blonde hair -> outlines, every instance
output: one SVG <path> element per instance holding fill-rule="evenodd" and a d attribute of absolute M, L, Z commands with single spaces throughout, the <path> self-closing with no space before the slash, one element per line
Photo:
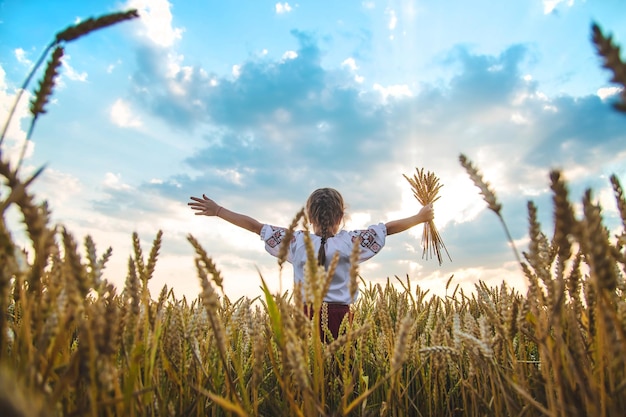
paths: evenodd
<path fill-rule="evenodd" d="M 306 210 L 307 216 L 312 225 L 320 230 L 321 242 L 318 254 L 318 265 L 325 265 L 326 259 L 325 244 L 327 239 L 333 236 L 336 231 L 336 229 L 343 219 L 345 207 L 342 195 L 336 190 L 332 188 L 321 188 L 312 192 L 306 203 Z"/>

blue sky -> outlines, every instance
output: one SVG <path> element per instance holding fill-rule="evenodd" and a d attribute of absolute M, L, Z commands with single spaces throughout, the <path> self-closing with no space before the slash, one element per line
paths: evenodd
<path fill-rule="evenodd" d="M 421 168 L 434 172 L 443 184 L 436 209 L 436 223 L 453 261 L 422 258 L 420 225 L 408 233 L 389 237 L 385 250 L 361 266 L 362 277 L 373 283 L 408 276 L 421 287 L 442 295 L 448 277 L 470 291 L 479 278 L 497 286 L 503 281 L 523 290 L 525 284 L 498 219 L 490 212 L 457 160 L 462 152 L 482 171 L 504 206 L 503 215 L 520 251 L 527 247 L 527 200 L 536 202 L 546 233 L 550 236 L 551 208 L 548 171 L 562 168 L 576 204 L 587 187 L 602 204 L 607 224 L 615 227 L 618 217 L 607 176 L 626 178 L 626 117 L 609 106 L 617 91 L 589 41 L 594 20 L 619 43 L 626 46 L 626 3 L 620 0 L 401 1 L 289 2 L 245 1 L 32 1 L 0 0 L 0 114 L 3 119 L 30 67 L 58 31 L 82 19 L 137 7 L 142 18 L 99 31 L 66 45 L 64 64 L 48 113 L 39 119 L 25 162 L 25 172 L 47 164 L 45 173 L 34 186 L 38 197 L 49 201 L 55 222 L 65 225 L 79 241 L 91 234 L 100 252 L 114 248 L 105 276 L 122 287 L 132 249 L 131 233 L 138 232 L 146 254 L 158 230 L 165 233 L 152 287 L 157 293 L 165 283 L 179 295 L 194 298 L 200 291 L 187 234 L 194 234 L 224 274 L 226 293 L 232 298 L 259 295 L 259 270 L 274 289 L 291 287 L 291 270 L 280 279 L 275 259 L 265 253 L 259 238 L 215 218 L 197 217 L 187 208 L 188 196 L 206 194 L 226 206 L 271 224 L 288 225 L 313 189 L 328 185 L 341 191 L 350 207 L 347 227 L 358 228 L 417 212 L 420 208 L 403 176 Z M 16 158 L 28 125 L 27 99 L 23 99 L 8 135 L 6 154 Z"/>

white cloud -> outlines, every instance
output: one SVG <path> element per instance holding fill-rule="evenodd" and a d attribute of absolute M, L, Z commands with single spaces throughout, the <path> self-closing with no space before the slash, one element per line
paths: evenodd
<path fill-rule="evenodd" d="M 351 57 L 344 60 L 341 65 L 343 67 L 348 67 L 350 70 L 355 71 L 359 68 L 358 67 L 355 62 L 354 58 Z"/>
<path fill-rule="evenodd" d="M 172 78 L 176 77 L 181 70 L 189 71 L 190 67 L 185 67 L 181 65 L 184 59 L 183 55 L 171 52 L 167 53 L 167 59 L 165 63 L 167 69 L 166 74 L 167 78 Z"/>
<path fill-rule="evenodd" d="M 602 208 L 603 216 L 607 217 L 607 214 L 619 216 L 619 213 L 616 204 L 616 199 L 615 194 L 613 190 L 610 186 L 606 186 L 598 190 L 597 188 L 595 191 L 596 198 L 595 199 Z M 606 180 L 606 184 L 610 184 L 608 178 Z"/>
<path fill-rule="evenodd" d="M 288 13 L 292 11 L 292 7 L 288 4 L 290 3 L 284 2 L 286 3 L 276 3 L 275 8 L 277 14 L 283 14 Z"/>
<path fill-rule="evenodd" d="M 354 59 L 354 58 L 351 57 L 346 59 L 342 62 L 341 66 L 349 68 L 352 72 L 356 72 L 359 68 Z M 360 84 L 364 82 L 365 78 L 365 77 L 362 76 L 357 74 L 354 74 L 354 81 Z"/>
<path fill-rule="evenodd" d="M 291 113 L 286 109 L 282 108 L 278 108 L 274 113 L 274 118 L 278 123 L 283 124 L 289 123 L 291 121 L 292 117 Z"/>
<path fill-rule="evenodd" d="M 603 100 L 604 100 L 615 95 L 619 94 L 623 91 L 623 87 L 617 87 L 613 86 L 615 87 L 607 87 L 601 88 L 597 90 L 597 95 Z"/>
<path fill-rule="evenodd" d="M 398 19 L 395 10 L 388 8 L 385 13 L 385 14 L 389 16 L 388 25 L 388 29 L 392 31 L 396 28 Z"/>
<path fill-rule="evenodd" d="M 112 73 L 115 68 L 120 64 L 121 64 L 121 60 L 117 60 L 116 62 L 108 65 L 106 69 L 106 72 L 110 74 L 111 73 Z"/>
<path fill-rule="evenodd" d="M 120 127 L 128 127 L 137 128 L 142 126 L 143 124 L 141 120 L 138 116 L 134 115 L 128 103 L 122 99 L 118 99 L 112 106 L 110 112 L 110 118 L 111 122 Z"/>
<path fill-rule="evenodd" d="M 153 43 L 162 47 L 169 47 L 173 45 L 175 41 L 182 38 L 183 28 L 173 28 L 172 23 L 173 17 L 171 11 L 171 5 L 169 1 L 165 0 L 129 0 L 127 4 L 127 8 L 136 8 L 141 18 L 139 20 L 143 27 L 140 31 L 139 35 L 148 39 Z"/>
<path fill-rule="evenodd" d="M 529 122 L 528 119 L 523 116 L 522 114 L 518 113 L 513 113 L 511 116 L 511 121 L 515 124 L 521 125 L 530 123 Z"/>
<path fill-rule="evenodd" d="M 47 168 L 43 173 L 39 186 L 46 191 L 41 192 L 42 196 L 55 202 L 58 207 L 63 203 L 72 199 L 82 191 L 82 186 L 79 179 L 67 173 L 56 170 L 52 168 Z"/>
<path fill-rule="evenodd" d="M 193 75 L 193 68 L 190 66 L 182 66 L 181 64 L 184 59 L 183 55 L 171 52 L 167 54 L 166 66 L 167 70 L 166 76 L 169 78 L 168 85 L 171 92 L 176 95 L 183 96 L 186 94 L 186 90 L 185 86 L 191 79 Z"/>
<path fill-rule="evenodd" d="M 375 8 L 375 2 L 373 1 L 363 1 L 362 3 L 362 7 L 366 9 L 370 9 L 370 10 Z"/>
<path fill-rule="evenodd" d="M 236 65 L 238 64 L 234 65 L 233 64 L 232 71 L 231 70 L 232 74 L 235 78 L 237 78 L 239 77 L 241 73 L 241 69 L 240 65 Z"/>
<path fill-rule="evenodd" d="M 68 78 L 73 81 L 86 82 L 88 75 L 86 72 L 77 72 L 69 63 L 71 58 L 69 55 L 65 55 L 62 59 L 62 63 L 64 70 L 64 75 Z"/>
<path fill-rule="evenodd" d="M 409 97 L 414 96 L 410 89 L 407 85 L 394 85 L 385 87 L 377 83 L 373 87 L 374 90 L 380 93 L 383 99 L 383 103 L 387 101 L 388 97 Z"/>
<path fill-rule="evenodd" d="M 451 180 L 447 179 L 444 187 L 442 187 L 440 194 L 441 198 L 435 203 L 436 211 L 435 223 L 437 227 L 442 229 L 448 224 L 452 222 L 461 223 L 472 221 L 485 209 L 485 203 L 474 185 L 465 173 L 460 173 Z"/>
<path fill-rule="evenodd" d="M 366 227 L 371 224 L 371 213 L 367 212 L 356 212 L 354 213 L 348 213 L 348 217 L 346 220 L 346 229 L 351 230 L 359 229 Z"/>
<path fill-rule="evenodd" d="M 27 65 L 25 66 L 29 66 L 33 65 L 31 60 L 27 58 L 26 53 L 22 48 L 16 48 L 14 52 L 17 60 L 21 63 Z"/>
<path fill-rule="evenodd" d="M 242 184 L 242 180 L 243 176 L 241 173 L 234 169 L 228 169 L 224 170 L 218 170 L 217 173 L 219 176 L 227 180 L 233 184 L 240 185 Z"/>
<path fill-rule="evenodd" d="M 15 163 L 21 152 L 23 142 L 26 137 L 26 132 L 21 128 L 25 121 L 30 117 L 28 106 L 30 99 L 30 92 L 24 91 L 24 95 L 16 107 L 12 120 L 8 127 L 3 148 L 3 153 Z M 3 127 L 16 98 L 16 90 L 11 91 L 6 81 L 6 73 L 0 64 L 0 118 L 3 122 Z M 31 155 L 35 145 L 31 142 L 26 149 L 25 158 L 27 158 Z"/>
<path fill-rule="evenodd" d="M 557 7 L 559 4 L 564 3 L 569 7 L 573 6 L 574 2 L 574 0 L 543 0 L 544 12 L 544 14 L 549 14 L 553 12 Z"/>
<path fill-rule="evenodd" d="M 121 174 L 116 174 L 109 172 L 107 172 L 103 181 L 102 180 L 102 184 L 105 189 L 122 190 L 129 190 L 133 187 L 121 181 Z"/>
<path fill-rule="evenodd" d="M 290 60 L 294 59 L 298 57 L 298 55 L 296 51 L 287 51 L 283 54 L 282 59 L 285 60 Z"/>

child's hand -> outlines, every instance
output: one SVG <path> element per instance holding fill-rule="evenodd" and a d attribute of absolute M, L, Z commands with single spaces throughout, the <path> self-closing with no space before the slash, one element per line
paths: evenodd
<path fill-rule="evenodd" d="M 188 204 L 192 209 L 196 211 L 196 215 L 216 216 L 218 212 L 221 207 L 216 203 L 212 200 L 207 197 L 203 193 L 202 198 L 190 197 L 193 202 L 189 202 Z"/>
<path fill-rule="evenodd" d="M 434 218 L 434 211 L 432 203 L 430 203 L 424 206 L 423 206 L 421 210 L 419 211 L 418 216 L 419 217 L 421 222 L 425 223 L 433 220 Z"/>

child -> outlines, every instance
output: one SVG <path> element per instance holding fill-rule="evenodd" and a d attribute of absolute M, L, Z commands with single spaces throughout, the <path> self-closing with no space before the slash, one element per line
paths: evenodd
<path fill-rule="evenodd" d="M 351 231 L 340 230 L 345 214 L 345 208 L 343 198 L 339 192 L 331 188 L 321 188 L 314 191 L 307 200 L 305 210 L 313 230 L 311 239 L 318 256 L 318 264 L 328 268 L 335 253 L 339 252 L 339 259 L 334 276 L 324 300 L 328 307 L 328 326 L 334 337 L 337 338 L 340 325 L 344 317 L 349 314 L 351 304 L 355 301 L 358 294 L 351 298 L 349 289 L 350 257 L 355 239 L 360 238 L 359 263 L 365 261 L 378 253 L 384 247 L 386 236 L 402 232 L 414 226 L 432 220 L 434 216 L 432 204 L 425 205 L 416 215 L 401 219 L 369 226 L 367 229 Z M 235 225 L 259 235 L 264 242 L 267 252 L 274 256 L 278 256 L 282 240 L 285 236 L 287 229 L 262 223 L 248 216 L 231 211 L 219 205 L 203 194 L 202 198 L 192 197 L 188 204 L 198 215 L 217 216 Z M 287 261 L 293 265 L 295 282 L 303 282 L 305 265 L 307 258 L 303 231 L 296 231 L 289 246 Z"/>

